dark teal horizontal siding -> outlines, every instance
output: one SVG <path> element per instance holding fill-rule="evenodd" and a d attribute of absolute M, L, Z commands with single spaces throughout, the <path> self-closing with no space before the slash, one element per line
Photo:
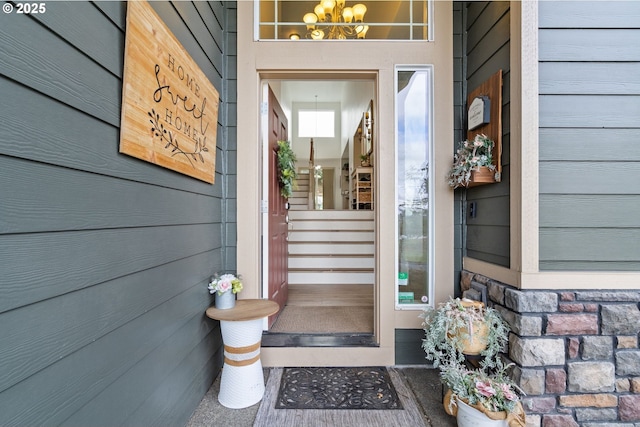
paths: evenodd
<path fill-rule="evenodd" d="M 501 131 L 502 145 L 502 181 L 498 183 L 470 188 L 466 190 L 461 203 L 466 226 L 464 230 L 464 255 L 491 263 L 508 267 L 510 263 L 510 196 L 509 182 L 510 124 L 509 118 L 510 110 L 510 6 L 508 2 L 467 2 L 466 7 L 466 83 L 465 104 L 468 93 L 473 91 L 498 71 L 502 70 L 503 83 L 502 92 L 502 127 Z M 476 204 L 478 215 L 475 219 L 469 216 L 469 206 L 472 202 Z M 459 118 L 464 126 L 466 120 L 466 104 Z M 462 139 L 466 139 L 466 126 L 463 127 Z"/>
<path fill-rule="evenodd" d="M 152 6 L 221 94 L 216 153 L 216 184 L 212 185 L 119 153 L 126 8 L 125 2 L 48 2 L 45 15 L 0 15 L 0 122 L 0 326 L 0 426 L 55 425 L 84 426 L 141 425 L 184 425 L 222 367 L 222 344 L 219 324 L 203 315 L 213 299 L 205 287 L 214 272 L 235 271 L 236 210 L 235 165 L 235 125 L 225 107 L 235 103 L 235 89 L 230 95 L 226 87 L 227 54 L 236 55 L 236 44 L 229 44 L 226 19 L 234 16 L 234 2 L 151 2 Z"/>

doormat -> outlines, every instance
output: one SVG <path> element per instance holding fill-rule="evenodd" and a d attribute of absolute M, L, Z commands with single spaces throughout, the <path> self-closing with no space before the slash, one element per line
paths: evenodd
<path fill-rule="evenodd" d="M 390 409 L 403 409 L 386 367 L 364 367 L 330 368 L 320 367 L 318 368 L 284 368 L 275 408 L 280 409 L 319 409 L 324 410 L 341 409 L 385 410 Z"/>

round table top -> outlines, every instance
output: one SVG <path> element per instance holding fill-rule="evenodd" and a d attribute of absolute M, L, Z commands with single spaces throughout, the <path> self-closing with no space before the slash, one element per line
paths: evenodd
<path fill-rule="evenodd" d="M 217 320 L 230 321 L 242 321 L 253 320 L 273 315 L 279 311 L 279 304 L 273 301 L 262 299 L 242 299 L 236 301 L 235 307 L 228 309 L 218 309 L 214 307 L 211 307 L 206 310 L 206 315 L 210 318 Z"/>

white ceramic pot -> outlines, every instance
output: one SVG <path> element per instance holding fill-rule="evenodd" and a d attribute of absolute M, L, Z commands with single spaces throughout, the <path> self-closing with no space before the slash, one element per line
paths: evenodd
<path fill-rule="evenodd" d="M 460 400 L 456 400 L 458 408 L 456 416 L 458 427 L 508 427 L 508 424 L 507 420 L 493 420 L 487 417 L 485 414 L 470 406 Z"/>

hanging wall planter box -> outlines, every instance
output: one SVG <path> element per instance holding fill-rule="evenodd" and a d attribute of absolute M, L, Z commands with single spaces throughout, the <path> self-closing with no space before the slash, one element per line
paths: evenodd
<path fill-rule="evenodd" d="M 467 162 L 460 162 L 460 149 L 456 155 L 452 170 L 449 177 L 449 185 L 454 188 L 468 188 L 500 182 L 502 169 L 501 163 L 502 147 L 502 69 L 498 71 L 470 93 L 467 98 L 468 112 L 468 123 L 467 140 L 462 142 L 461 146 L 469 142 L 473 143 L 478 138 L 493 141 L 490 161 L 494 168 L 493 171 L 486 166 L 481 166 L 479 170 L 472 170 L 468 183 L 465 179 L 460 179 L 459 166 Z M 467 151 L 473 150 L 473 157 L 477 148 L 467 145 Z"/>
<path fill-rule="evenodd" d="M 471 177 L 470 182 L 467 188 L 469 188 L 481 185 L 494 183 L 496 182 L 495 175 L 495 171 L 492 170 L 485 166 L 481 166 L 476 170 L 471 171 Z"/>
<path fill-rule="evenodd" d="M 473 177 L 475 172 L 472 172 L 471 187 L 499 182 L 502 170 L 501 160 L 502 150 L 502 89 L 503 83 L 502 74 L 502 70 L 498 70 L 478 87 L 470 93 L 467 100 L 467 104 L 471 107 L 476 99 L 481 99 L 483 106 L 487 107 L 483 110 L 482 119 L 477 120 L 467 132 L 467 137 L 470 141 L 478 134 L 482 134 L 486 135 L 494 141 L 494 146 L 492 151 L 493 163 L 495 166 L 495 171 L 480 172 L 477 177 Z"/>

